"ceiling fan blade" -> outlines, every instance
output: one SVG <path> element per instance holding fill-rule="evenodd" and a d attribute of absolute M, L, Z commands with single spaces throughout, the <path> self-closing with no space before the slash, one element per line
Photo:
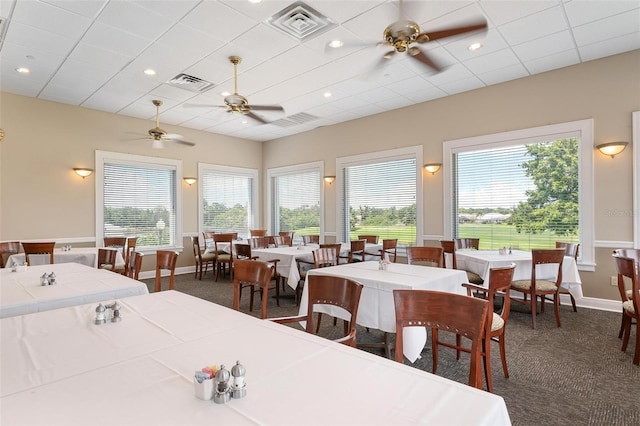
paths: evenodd
<path fill-rule="evenodd" d="M 245 114 L 245 115 L 263 124 L 268 124 L 268 122 L 256 115 L 251 112 L 249 112 Z"/>
<path fill-rule="evenodd" d="M 437 72 L 440 72 L 444 69 L 432 60 L 421 50 L 415 47 L 411 47 L 413 48 L 409 52 L 409 56 L 421 62 Z"/>
<path fill-rule="evenodd" d="M 182 135 L 176 134 L 170 134 L 168 133 L 162 136 L 164 139 L 175 140 L 182 139 L 183 137 Z"/>
<path fill-rule="evenodd" d="M 184 145 L 192 147 L 196 145 L 195 143 L 189 141 L 178 139 L 174 139 L 173 142 Z"/>
<path fill-rule="evenodd" d="M 487 21 L 482 21 L 484 22 L 480 22 L 457 27 L 453 27 L 445 30 L 421 33 L 417 38 L 417 43 L 424 43 L 430 41 L 441 39 L 469 32 L 483 30 L 487 30 Z"/>
<path fill-rule="evenodd" d="M 284 109 L 282 106 L 276 105 L 249 105 L 252 110 L 273 111 L 283 111 L 284 113 Z"/>

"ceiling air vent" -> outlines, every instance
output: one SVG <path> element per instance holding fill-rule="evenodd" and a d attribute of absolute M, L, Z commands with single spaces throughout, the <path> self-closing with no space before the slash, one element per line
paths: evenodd
<path fill-rule="evenodd" d="M 201 79 L 196 77 L 181 73 L 173 78 L 166 83 L 169 85 L 187 90 L 194 92 L 204 92 L 214 87 L 215 84 Z"/>
<path fill-rule="evenodd" d="M 280 127 L 287 128 L 303 124 L 317 119 L 318 117 L 310 114 L 304 113 L 298 113 L 281 119 L 270 122 L 269 124 L 275 125 Z"/>
<path fill-rule="evenodd" d="M 302 2 L 296 2 L 281 11 L 277 13 L 267 20 L 268 24 L 299 40 L 305 40 L 314 37 L 335 26 L 335 25 L 328 17 L 324 16 L 309 6 Z"/>

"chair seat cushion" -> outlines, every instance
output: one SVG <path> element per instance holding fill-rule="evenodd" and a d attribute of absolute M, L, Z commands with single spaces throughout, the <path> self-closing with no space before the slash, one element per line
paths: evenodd
<path fill-rule="evenodd" d="M 208 261 L 215 260 L 216 258 L 216 254 L 214 253 L 208 252 L 210 253 L 205 253 L 201 255 L 202 262 L 203 261 Z"/>
<path fill-rule="evenodd" d="M 536 290 L 545 291 L 556 291 L 557 287 L 554 282 L 545 280 L 536 280 Z M 512 282 L 511 286 L 515 289 L 527 290 L 531 290 L 531 280 L 517 280 Z"/>
<path fill-rule="evenodd" d="M 632 291 L 631 289 L 626 291 L 626 295 L 628 299 L 632 299 L 633 293 L 633 289 Z"/>
<path fill-rule="evenodd" d="M 497 313 L 493 313 L 492 325 L 491 326 L 491 331 L 496 331 L 504 327 L 504 321 L 502 317 L 498 314 Z"/>
<path fill-rule="evenodd" d="M 468 282 L 474 284 L 480 285 L 484 284 L 484 280 L 477 274 L 473 272 L 467 271 L 465 271 L 467 275 Z"/>
<path fill-rule="evenodd" d="M 218 254 L 217 256 L 217 260 L 221 262 L 230 262 L 231 258 L 232 257 L 228 254 Z"/>
<path fill-rule="evenodd" d="M 633 314 L 635 314 L 635 309 L 632 301 L 630 300 L 623 302 L 622 306 L 623 308 L 623 310 L 625 310 Z"/>

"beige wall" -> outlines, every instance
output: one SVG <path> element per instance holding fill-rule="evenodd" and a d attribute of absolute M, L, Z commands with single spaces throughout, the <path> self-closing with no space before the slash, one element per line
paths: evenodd
<path fill-rule="evenodd" d="M 616 140 L 631 141 L 631 112 L 640 110 L 640 51 L 635 51 L 449 97 L 264 143 L 259 143 L 173 126 L 163 126 L 169 133 L 179 133 L 198 144 L 195 148 L 171 147 L 164 150 L 152 150 L 146 142 L 122 142 L 132 132 L 145 132 L 152 122 L 92 110 L 2 93 L 0 101 L 0 125 L 7 133 L 0 145 L 0 240 L 46 239 L 89 241 L 95 237 L 95 178 L 82 180 L 71 171 L 72 167 L 85 166 L 94 168 L 94 151 L 101 150 L 182 159 L 184 175 L 197 175 L 197 163 L 203 162 L 261 169 L 263 186 L 267 168 L 324 160 L 326 175 L 334 174 L 337 157 L 423 144 L 424 162 L 442 162 L 442 141 L 590 118 L 594 119 L 595 144 Z M 615 273 L 610 257 L 611 247 L 632 244 L 632 217 L 609 216 L 610 210 L 627 211 L 632 210 L 632 151 L 631 147 L 613 160 L 598 154 L 594 155 L 596 272 L 581 272 L 585 296 L 610 299 L 618 299 L 616 288 L 609 286 L 609 276 Z M 428 245 L 444 235 L 442 174 L 424 174 L 424 236 Z M 183 230 L 186 235 L 197 232 L 197 188 L 183 184 Z M 335 187 L 325 185 L 325 229 L 335 233 Z M 179 266 L 192 264 L 191 249 L 185 236 L 185 252 L 180 257 Z M 145 262 L 145 270 L 152 264 L 149 255 Z"/>
<path fill-rule="evenodd" d="M 635 51 L 436 100 L 418 105 L 352 121 L 265 143 L 264 154 L 264 168 L 277 167 L 315 160 L 325 160 L 325 174 L 335 174 L 336 158 L 351 155 L 419 144 L 423 144 L 424 162 L 442 162 L 442 141 L 585 119 L 593 118 L 595 144 L 617 140 L 632 141 L 632 112 L 640 110 L 640 51 Z M 632 211 L 632 185 L 632 149 L 628 149 L 614 159 L 595 153 L 594 158 L 596 272 L 581 272 L 585 296 L 615 300 L 619 298 L 616 288 L 609 285 L 609 276 L 615 274 L 610 247 L 631 245 L 633 238 L 632 216 L 610 216 L 609 211 Z M 424 235 L 426 245 L 444 236 L 442 172 L 435 175 L 424 173 Z M 335 188 L 325 185 L 325 231 L 335 232 Z"/>

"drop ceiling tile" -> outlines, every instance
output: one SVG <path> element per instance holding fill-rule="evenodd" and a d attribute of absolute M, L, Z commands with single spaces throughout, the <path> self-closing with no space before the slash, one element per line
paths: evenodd
<path fill-rule="evenodd" d="M 60 66 L 64 61 L 64 56 L 45 51 L 34 49 L 25 49 L 23 46 L 7 41 L 2 46 L 0 65 L 5 69 L 10 70 L 10 73 L 15 73 L 15 69 L 21 67 L 27 67 L 33 71 L 32 76 L 35 75 L 39 79 L 38 74 L 47 75 L 53 74 Z M 6 75 L 3 72 L 2 77 Z"/>
<path fill-rule="evenodd" d="M 540 0 L 534 1 L 508 0 L 497 1 L 493 0 L 480 0 L 480 6 L 494 25 L 499 26 L 534 14 L 558 5 L 560 3 L 556 0 L 552 1 L 544 1 Z"/>
<path fill-rule="evenodd" d="M 12 21 L 5 37 L 5 43 L 12 43 L 22 46 L 25 55 L 30 54 L 30 50 L 35 50 L 47 52 L 54 55 L 67 56 L 77 42 L 73 39 L 16 22 Z"/>
<path fill-rule="evenodd" d="M 355 96 L 349 96 L 335 101 L 334 100 L 331 104 L 337 108 L 343 111 L 347 111 L 359 108 L 370 103 Z"/>
<path fill-rule="evenodd" d="M 18 1 L 12 16 L 11 23 L 21 23 L 45 31 L 62 36 L 70 38 L 79 38 L 88 29 L 92 21 L 85 17 L 78 15 L 39 1 Z"/>
<path fill-rule="evenodd" d="M 521 63 L 518 63 L 513 65 L 487 72 L 476 75 L 487 85 L 499 84 L 500 83 L 525 77 L 529 75 L 528 71 L 526 69 Z"/>
<path fill-rule="evenodd" d="M 80 62 L 67 60 L 60 68 L 58 72 L 51 78 L 51 83 L 61 86 L 65 86 L 71 88 L 75 86 L 76 84 L 85 88 L 85 90 L 92 88 L 96 90 L 108 81 L 116 73 L 110 72 L 100 67 L 97 67 L 91 64 Z"/>
<path fill-rule="evenodd" d="M 458 64 L 455 64 L 445 69 L 442 73 L 440 73 L 428 76 L 427 81 L 435 86 L 439 87 L 444 84 L 473 77 L 473 75 L 469 69 L 462 65 Z"/>
<path fill-rule="evenodd" d="M 570 31 L 562 31 L 557 33 L 542 37 L 513 47 L 513 50 L 522 61 L 527 61 L 546 56 L 559 52 L 570 50 L 576 48 L 573 37 Z"/>
<path fill-rule="evenodd" d="M 330 19 L 336 24 L 340 24 L 355 18 L 385 2 L 385 0 L 365 1 L 324 0 L 307 0 L 306 3 Z"/>
<path fill-rule="evenodd" d="M 4 92 L 16 94 L 24 96 L 35 97 L 39 93 L 45 82 L 29 80 L 24 78 L 20 75 L 13 75 L 5 73 L 4 67 L 0 64 L 0 69 L 2 72 L 2 79 L 0 79 L 0 90 Z"/>
<path fill-rule="evenodd" d="M 157 86 L 149 93 L 152 97 L 156 96 L 173 100 L 173 101 L 184 102 L 189 101 L 199 93 L 164 84 L 161 85 Z"/>
<path fill-rule="evenodd" d="M 387 2 L 373 8 L 350 20 L 342 24 L 343 26 L 362 40 L 374 44 L 383 40 L 383 34 L 386 27 L 398 19 L 398 9 L 396 5 Z"/>
<path fill-rule="evenodd" d="M 13 10 L 16 2 L 16 0 L 0 0 L 0 16 L 4 18 L 9 18 L 9 17 Z"/>
<path fill-rule="evenodd" d="M 567 29 L 567 24 L 566 19 L 561 8 L 557 6 L 511 22 L 498 27 L 498 29 L 506 41 L 513 45 L 521 44 L 531 40 Z"/>
<path fill-rule="evenodd" d="M 187 63 L 192 64 L 206 57 L 216 50 L 223 46 L 225 42 L 219 38 L 214 37 L 185 25 L 181 24 L 177 24 L 161 36 L 157 41 L 158 44 L 166 47 L 165 56 L 173 55 L 173 52 L 181 52 L 180 57 Z"/>
<path fill-rule="evenodd" d="M 122 29 L 140 37 L 150 40 L 154 40 L 171 27 L 175 22 L 175 18 L 164 16 L 140 5 L 132 2 L 124 1 L 110 1 L 99 16 L 98 21 L 110 26 Z"/>
<path fill-rule="evenodd" d="M 482 36 L 462 39 L 445 45 L 444 49 L 452 55 L 452 57 L 459 61 L 462 61 L 475 58 L 495 52 L 509 47 L 498 31 L 494 30 L 490 30 Z M 479 50 L 469 50 L 469 45 L 477 41 L 483 45 Z"/>
<path fill-rule="evenodd" d="M 413 103 L 412 101 L 402 96 L 398 95 L 395 98 L 388 99 L 383 102 L 375 103 L 379 106 L 387 111 L 404 107 L 412 105 Z"/>
<path fill-rule="evenodd" d="M 391 90 L 385 87 L 378 87 L 378 88 L 362 93 L 360 93 L 357 97 L 371 103 L 378 103 L 383 102 L 387 100 L 392 99 L 398 96 L 398 94 Z"/>
<path fill-rule="evenodd" d="M 564 3 L 564 8 L 571 25 L 578 26 L 595 21 L 624 12 L 635 10 L 635 14 L 640 14 L 640 4 L 637 0 L 625 1 L 610 0 L 605 2 L 587 1 L 573 1 Z"/>
<path fill-rule="evenodd" d="M 349 30 L 342 26 L 337 26 L 311 39 L 304 42 L 304 46 L 317 52 L 327 56 L 328 60 L 334 60 L 363 49 L 376 49 L 377 40 L 371 39 L 365 41 L 359 38 Z M 339 48 L 332 48 L 328 47 L 328 43 L 334 40 L 340 40 L 345 44 Z"/>
<path fill-rule="evenodd" d="M 605 40 L 578 48 L 581 57 L 583 61 L 586 61 L 600 58 L 614 54 L 640 49 L 640 32 L 634 33 L 619 37 Z"/>
<path fill-rule="evenodd" d="M 194 129 L 199 130 L 204 130 L 217 124 L 218 121 L 202 117 L 197 117 L 186 121 L 182 123 L 183 126 Z"/>
<path fill-rule="evenodd" d="M 164 83 L 178 74 L 184 71 L 183 65 L 180 61 L 180 56 L 179 52 L 171 52 L 172 60 L 167 60 L 167 47 L 160 44 L 154 43 L 132 61 L 122 70 L 122 74 L 138 76 L 145 76 L 147 79 L 156 81 L 158 83 Z M 147 76 L 142 72 L 148 68 L 154 69 L 158 73 L 154 76 Z"/>
<path fill-rule="evenodd" d="M 480 88 L 485 87 L 485 84 L 477 77 L 473 76 L 468 78 L 451 82 L 445 83 L 440 85 L 438 87 L 449 94 L 453 94 L 460 93 Z"/>
<path fill-rule="evenodd" d="M 233 39 L 234 45 L 252 52 L 246 59 L 245 68 L 249 69 L 269 59 L 297 46 L 298 42 L 292 38 L 284 34 L 279 31 L 264 24 L 260 24 L 246 31 L 241 35 Z"/>
<path fill-rule="evenodd" d="M 89 63 L 96 67 L 101 67 L 109 72 L 116 73 L 127 65 L 132 60 L 132 56 L 126 56 L 112 51 L 106 50 L 80 42 L 71 53 L 68 58 L 70 59 L 81 62 Z"/>
<path fill-rule="evenodd" d="M 344 111 L 332 104 L 326 104 L 324 105 L 320 105 L 313 108 L 308 109 L 306 112 L 312 115 L 319 117 L 325 117 L 330 116 L 334 114 L 337 114 Z"/>
<path fill-rule="evenodd" d="M 448 94 L 437 87 L 429 87 L 429 88 L 418 90 L 408 94 L 405 94 L 405 97 L 415 102 L 424 102 L 444 97 Z"/>
<path fill-rule="evenodd" d="M 150 45 L 149 39 L 139 37 L 127 32 L 100 22 L 95 22 L 83 37 L 82 42 L 89 45 L 95 46 L 99 48 L 122 54 L 127 56 L 134 57 L 140 54 L 144 49 Z"/>
<path fill-rule="evenodd" d="M 326 64 L 333 60 L 326 55 L 325 55 L 308 48 L 306 45 L 300 45 L 286 51 L 274 58 L 273 61 L 279 63 L 282 67 L 286 67 L 289 73 L 297 74 L 302 73 Z"/>
<path fill-rule="evenodd" d="M 172 18 L 184 16 L 200 3 L 200 0 L 168 0 L 156 1 L 142 0 L 133 2 L 140 6 L 152 10 L 156 14 Z"/>
<path fill-rule="evenodd" d="M 210 1 L 206 1 L 201 3 L 183 18 L 180 23 L 190 26 L 199 31 L 207 33 L 215 37 L 223 34 L 226 40 L 232 40 L 244 34 L 258 23 L 256 20 L 250 18 L 219 2 Z"/>
<path fill-rule="evenodd" d="M 480 57 L 467 60 L 465 64 L 474 74 L 478 74 L 493 71 L 519 63 L 519 60 L 511 49 L 503 49 L 503 50 L 484 55 Z"/>
<path fill-rule="evenodd" d="M 411 93 L 417 90 L 422 90 L 433 86 L 420 76 L 412 76 L 414 77 L 405 78 L 401 79 L 393 83 L 385 85 L 385 87 L 399 94 L 404 95 Z"/>
<path fill-rule="evenodd" d="M 560 67 L 564 67 L 576 64 L 580 62 L 580 59 L 576 50 L 572 49 L 567 51 L 556 53 L 545 57 L 539 58 L 529 61 L 525 61 L 524 65 L 531 74 L 534 74 L 548 71 Z"/>
<path fill-rule="evenodd" d="M 162 124 L 163 123 L 174 125 L 179 125 L 183 122 L 187 121 L 193 118 L 192 115 L 180 109 L 174 108 L 175 109 L 164 110 L 164 112 L 161 108 L 160 116 L 160 120 Z"/>
<path fill-rule="evenodd" d="M 582 46 L 599 42 L 605 40 L 633 33 L 639 31 L 640 27 L 640 8 L 631 12 L 624 13 L 606 18 L 587 24 L 575 28 L 573 32 L 578 46 Z"/>
<path fill-rule="evenodd" d="M 238 76 L 238 89 L 239 93 L 247 97 L 255 94 L 261 90 L 275 85 L 294 77 L 296 73 L 289 69 L 278 61 L 267 61 L 260 65 L 245 72 Z M 230 79 L 225 85 L 226 91 L 233 92 L 233 83 Z M 266 101 L 262 98 L 261 102 Z"/>
<path fill-rule="evenodd" d="M 90 1 L 82 0 L 40 0 L 43 2 L 54 6 L 83 16 L 89 18 L 94 19 L 107 2 L 109 0 L 94 0 Z"/>
<path fill-rule="evenodd" d="M 112 90 L 110 87 L 103 87 L 97 91 L 89 98 L 83 102 L 81 106 L 107 112 L 116 113 L 138 98 L 135 94 L 131 94 L 124 92 L 124 93 Z"/>
<path fill-rule="evenodd" d="M 263 1 L 255 4 L 248 1 L 226 0 L 219 1 L 220 2 L 240 13 L 253 19 L 258 22 L 263 22 L 278 12 L 290 5 L 293 1 L 285 0 L 275 0 Z"/>
<path fill-rule="evenodd" d="M 93 93 L 97 88 L 90 85 L 84 86 L 82 81 L 72 86 L 64 85 L 58 85 L 52 82 L 45 87 L 39 95 L 38 98 L 71 105 L 79 105 Z"/>

